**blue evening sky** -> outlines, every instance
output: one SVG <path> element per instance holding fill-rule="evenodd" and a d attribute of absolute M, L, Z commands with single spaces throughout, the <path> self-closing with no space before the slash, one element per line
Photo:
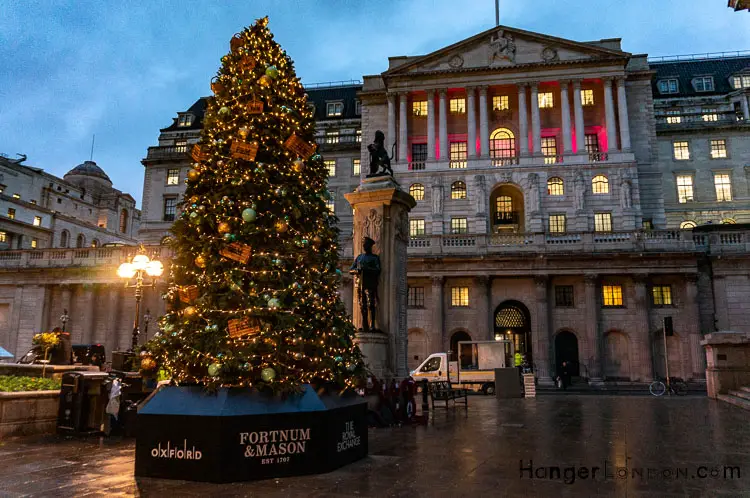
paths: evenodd
<path fill-rule="evenodd" d="M 272 33 L 295 61 L 297 73 L 306 83 L 353 79 L 385 70 L 388 56 L 425 54 L 494 26 L 494 0 L 316 0 L 172 1 L 0 0 L 0 152 L 28 154 L 27 163 L 60 176 L 89 157 L 92 134 L 96 134 L 94 159 L 112 177 L 115 187 L 132 194 L 140 206 L 143 178 L 141 160 L 149 146 L 156 145 L 160 127 L 167 126 L 178 111 L 187 109 L 198 97 L 209 94 L 209 84 L 233 34 L 263 15 L 269 15 Z M 579 41 L 621 37 L 624 50 L 653 56 L 750 49 L 750 14 L 727 9 L 725 0 L 501 0 L 501 24 Z"/>

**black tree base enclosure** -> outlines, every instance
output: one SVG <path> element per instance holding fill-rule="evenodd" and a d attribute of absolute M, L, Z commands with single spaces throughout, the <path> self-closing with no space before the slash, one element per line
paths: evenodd
<path fill-rule="evenodd" d="M 211 482 L 231 482 L 328 472 L 367 456 L 367 404 L 360 396 L 319 393 L 309 384 L 301 394 L 282 397 L 266 395 L 250 389 L 238 388 L 223 388 L 211 394 L 199 386 L 167 386 L 156 393 L 139 409 L 135 467 L 135 476 Z"/>

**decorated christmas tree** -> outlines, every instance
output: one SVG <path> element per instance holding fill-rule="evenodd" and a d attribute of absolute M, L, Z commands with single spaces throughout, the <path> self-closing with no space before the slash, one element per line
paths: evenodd
<path fill-rule="evenodd" d="M 359 349 L 353 342 L 354 330 L 336 290 L 342 274 L 338 268 L 336 217 L 326 207 L 328 172 L 314 146 L 314 124 L 303 86 L 296 76 L 292 60 L 273 39 L 265 17 L 231 39 L 231 51 L 221 59 L 223 63 L 211 85 L 214 96 L 208 99 L 201 140 L 192 150 L 193 163 L 179 217 L 172 230 L 175 254 L 171 267 L 172 282 L 167 293 L 168 312 L 160 321 L 160 332 L 147 344 L 141 364 L 142 369 L 164 369 L 177 383 L 209 386 L 251 386 L 276 392 L 294 392 L 304 384 L 334 383 L 341 389 L 355 386 L 364 369 Z"/>

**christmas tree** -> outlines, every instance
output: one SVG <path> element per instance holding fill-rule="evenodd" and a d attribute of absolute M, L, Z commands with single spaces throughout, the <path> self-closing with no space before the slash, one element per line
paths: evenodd
<path fill-rule="evenodd" d="M 160 332 L 147 345 L 141 367 L 162 368 L 179 384 L 196 383 L 211 386 L 251 386 L 276 392 L 294 392 L 303 384 L 335 383 L 341 390 L 356 385 L 364 370 L 360 351 L 353 342 L 354 330 L 336 290 L 342 274 L 338 267 L 336 218 L 326 206 L 328 172 L 314 146 L 314 123 L 303 86 L 296 76 L 292 60 L 273 39 L 265 17 L 230 40 L 231 51 L 221 59 L 223 63 L 211 85 L 214 95 L 209 98 L 200 143 L 192 149 L 193 164 L 180 214 L 172 229 L 175 254 L 171 267 L 172 282 L 167 293 L 168 313 L 160 319 Z"/>

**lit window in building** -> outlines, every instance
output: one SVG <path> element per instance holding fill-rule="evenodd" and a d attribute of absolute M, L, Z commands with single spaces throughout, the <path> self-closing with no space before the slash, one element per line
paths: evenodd
<path fill-rule="evenodd" d="M 332 177 L 336 175 L 336 160 L 324 160 L 324 165 L 328 172 L 329 177 Z"/>
<path fill-rule="evenodd" d="M 736 89 L 746 88 L 750 88 L 750 75 L 745 75 L 741 76 L 737 76 L 733 77 L 733 87 Z"/>
<path fill-rule="evenodd" d="M 127 233 L 128 212 L 126 209 L 122 209 L 120 215 L 120 221 L 119 226 L 121 234 L 122 233 Z"/>
<path fill-rule="evenodd" d="M 466 106 L 465 99 L 462 97 L 458 98 L 451 98 L 449 101 L 449 109 L 450 113 L 462 114 L 466 113 Z"/>
<path fill-rule="evenodd" d="M 549 233 L 566 233 L 566 214 L 551 214 L 549 217 Z"/>
<path fill-rule="evenodd" d="M 469 307 L 469 287 L 451 287 L 451 306 L 458 307 Z"/>
<path fill-rule="evenodd" d="M 609 183 L 607 177 L 603 175 L 596 175 L 592 180 L 592 194 L 605 194 L 609 193 Z"/>
<path fill-rule="evenodd" d="M 425 163 L 427 159 L 427 143 L 413 143 L 411 148 L 412 150 L 412 156 L 411 160 L 410 169 L 415 170 L 421 170 L 425 169 Z"/>
<path fill-rule="evenodd" d="M 467 218 L 463 217 L 456 217 L 451 219 L 451 234 L 464 234 L 468 232 Z"/>
<path fill-rule="evenodd" d="M 693 80 L 693 84 L 697 92 L 708 92 L 714 90 L 714 84 L 713 77 L 709 76 L 702 77 L 698 77 Z"/>
<path fill-rule="evenodd" d="M 180 114 L 179 117 L 178 122 L 178 126 L 183 127 L 191 126 L 191 125 L 193 121 L 193 116 L 189 114 Z"/>
<path fill-rule="evenodd" d="M 557 146 L 556 137 L 541 137 L 541 150 L 544 157 L 545 164 L 554 164 L 557 160 Z"/>
<path fill-rule="evenodd" d="M 582 89 L 580 92 L 581 102 L 582 106 L 592 106 L 595 104 L 594 99 L 594 93 L 592 89 Z"/>
<path fill-rule="evenodd" d="M 337 117 L 342 116 L 343 112 L 343 102 L 328 102 L 326 109 L 327 110 L 326 115 L 329 117 Z"/>
<path fill-rule="evenodd" d="M 539 92 L 538 95 L 538 106 L 540 109 L 549 108 L 554 108 L 554 100 L 552 92 Z"/>
<path fill-rule="evenodd" d="M 327 199 L 325 202 L 327 209 L 332 213 L 336 212 L 335 211 L 335 200 L 333 199 Z"/>
<path fill-rule="evenodd" d="M 450 142 L 450 158 L 449 167 L 454 169 L 459 168 L 467 168 L 467 142 Z"/>
<path fill-rule="evenodd" d="M 574 287 L 571 285 L 561 285 L 559 286 L 555 286 L 555 307 L 574 307 Z"/>
<path fill-rule="evenodd" d="M 409 188 L 409 193 L 415 200 L 419 201 L 424 200 L 425 189 L 424 185 L 419 183 L 414 183 Z"/>
<path fill-rule="evenodd" d="M 186 140 L 176 140 L 175 143 L 175 152 L 187 152 L 188 149 Z"/>
<path fill-rule="evenodd" d="M 171 222 L 175 220 L 176 215 L 177 197 L 166 197 L 164 200 L 164 210 L 163 221 Z"/>
<path fill-rule="evenodd" d="M 657 85 L 659 92 L 663 94 L 667 94 L 678 93 L 678 79 L 666 79 L 658 81 Z"/>
<path fill-rule="evenodd" d="M 7 242 L 7 232 L 3 231 L 0 231 L 0 242 L 3 243 Z"/>
<path fill-rule="evenodd" d="M 91 245 L 92 248 L 98 248 L 100 245 L 100 243 L 98 239 L 93 239 Z"/>
<path fill-rule="evenodd" d="M 658 306 L 672 306 L 672 294 L 670 285 L 656 285 L 652 287 L 652 297 L 653 305 Z"/>
<path fill-rule="evenodd" d="M 0 194 L 4 193 L 4 191 L 6 187 L 5 185 L 0 185 Z"/>
<path fill-rule="evenodd" d="M 455 200 L 462 199 L 467 199 L 467 191 L 466 184 L 462 181 L 455 181 L 451 186 L 451 199 Z"/>
<path fill-rule="evenodd" d="M 8 208 L 7 215 L 8 218 L 12 220 L 15 220 L 16 214 L 16 210 L 13 208 Z"/>
<path fill-rule="evenodd" d="M 736 222 L 734 219 L 730 218 L 726 218 L 721 220 L 720 224 L 736 224 Z"/>
<path fill-rule="evenodd" d="M 596 232 L 612 232 L 612 220 L 611 213 L 606 213 L 595 213 L 594 218 L 595 224 L 595 228 L 594 226 Z"/>
<path fill-rule="evenodd" d="M 37 201 L 34 199 L 32 199 L 28 202 L 33 205 L 37 205 Z"/>
<path fill-rule="evenodd" d="M 678 203 L 685 203 L 694 201 L 693 188 L 693 175 L 678 175 L 676 179 L 678 198 Z"/>
<path fill-rule="evenodd" d="M 681 111 L 677 109 L 671 109 L 666 111 L 667 118 L 666 119 L 668 124 L 677 124 L 681 123 Z"/>
<path fill-rule="evenodd" d="M 36 238 L 32 238 L 31 241 L 31 248 L 34 249 L 38 248 L 38 239 Z"/>
<path fill-rule="evenodd" d="M 425 219 L 410 219 L 410 236 L 414 237 L 425 236 Z"/>
<path fill-rule="evenodd" d="M 42 222 L 42 218 L 39 216 L 35 216 L 33 222 L 33 226 L 41 226 Z"/>
<path fill-rule="evenodd" d="M 361 160 L 359 159 L 353 159 L 353 176 L 359 176 L 361 173 Z"/>
<path fill-rule="evenodd" d="M 603 285 L 602 288 L 603 306 L 622 306 L 623 302 L 622 287 L 619 285 Z"/>
<path fill-rule="evenodd" d="M 589 154 L 595 154 L 599 152 L 598 134 L 585 134 L 585 142 L 586 152 Z"/>
<path fill-rule="evenodd" d="M 178 185 L 179 183 L 179 174 L 180 170 L 177 168 L 173 168 L 175 169 L 168 169 L 167 174 L 167 185 Z"/>
<path fill-rule="evenodd" d="M 325 143 L 328 144 L 332 144 L 339 143 L 340 141 L 340 134 L 338 130 L 326 130 L 325 135 Z"/>
<path fill-rule="evenodd" d="M 361 143 L 362 139 L 362 131 L 361 129 L 357 129 L 355 133 L 355 139 L 357 143 Z"/>
<path fill-rule="evenodd" d="M 696 227 L 697 223 L 693 221 L 688 220 L 680 223 L 680 229 L 692 229 Z"/>
<path fill-rule="evenodd" d="M 710 156 L 712 159 L 723 158 L 727 157 L 726 139 L 714 139 L 710 141 Z"/>
<path fill-rule="evenodd" d="M 497 165 L 501 165 L 503 160 L 512 158 L 516 156 L 514 135 L 511 130 L 504 128 L 500 128 L 493 131 L 490 137 L 490 156 Z"/>
<path fill-rule="evenodd" d="M 690 156 L 689 145 L 687 141 L 674 141 L 673 144 L 673 155 L 675 160 L 689 160 Z"/>
<path fill-rule="evenodd" d="M 21 198 L 20 194 L 16 193 L 15 192 L 12 196 L 12 198 L 16 199 L 20 199 Z"/>
<path fill-rule="evenodd" d="M 509 96 L 505 95 L 498 96 L 492 96 L 492 106 L 494 111 L 500 111 L 509 109 Z"/>
<path fill-rule="evenodd" d="M 547 184 L 548 195 L 556 196 L 560 196 L 564 195 L 564 183 L 562 179 L 558 177 L 553 177 L 548 179 Z"/>
<path fill-rule="evenodd" d="M 726 173 L 714 173 L 714 179 L 716 194 L 716 200 L 720 202 L 730 201 L 732 200 L 731 183 L 730 175 Z"/>
<path fill-rule="evenodd" d="M 427 101 L 413 101 L 412 104 L 412 111 L 414 116 L 419 117 L 427 117 Z"/>
<path fill-rule="evenodd" d="M 718 116 L 716 107 L 703 107 L 702 110 L 702 120 L 705 122 L 713 122 L 718 121 Z"/>
<path fill-rule="evenodd" d="M 407 306 L 411 308 L 424 308 L 424 287 L 415 287 L 409 286 L 407 296 Z"/>
<path fill-rule="evenodd" d="M 512 204 L 512 200 L 510 196 L 498 196 L 496 199 L 496 211 L 499 213 L 511 213 L 513 210 Z"/>

